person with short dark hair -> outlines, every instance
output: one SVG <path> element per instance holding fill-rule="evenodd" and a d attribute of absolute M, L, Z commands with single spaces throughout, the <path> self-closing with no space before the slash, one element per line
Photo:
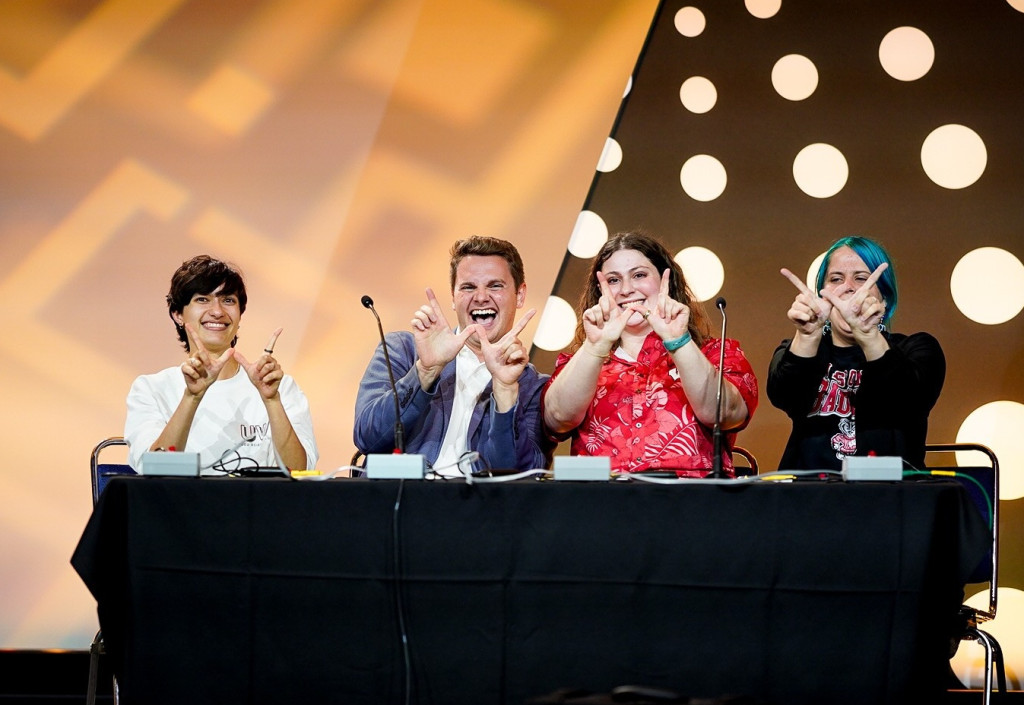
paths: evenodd
<path fill-rule="evenodd" d="M 721 467 L 728 476 L 734 474 L 730 451 L 737 432 L 748 424 L 758 401 L 757 379 L 737 341 L 711 338 L 705 312 L 685 282 L 682 271 L 661 242 L 641 232 L 625 232 L 610 238 L 595 257 L 582 298 L 575 339 L 569 351 L 560 355 L 543 398 L 544 423 L 554 441 L 572 437 L 571 454 L 609 457 L 613 472 L 627 473 L 651 470 L 673 471 L 680 477 L 705 477 L 714 466 L 713 430 L 716 419 L 718 366 L 723 344 L 725 348 L 721 424 L 723 430 Z"/>
<path fill-rule="evenodd" d="M 125 438 L 130 446 L 129 464 L 140 472 L 143 452 L 162 450 L 197 451 L 205 473 L 285 466 L 292 470 L 314 469 L 318 456 L 307 399 L 292 377 L 284 373 L 272 350 L 283 329 L 274 330 L 260 354 L 250 363 L 236 347 L 240 322 L 247 305 L 247 293 L 241 273 L 232 265 L 202 254 L 183 263 L 173 275 L 167 297 L 168 313 L 188 358 L 178 366 L 136 378 L 128 394 Z"/>
<path fill-rule="evenodd" d="M 394 371 L 406 441 L 405 452 L 423 454 L 435 473 L 452 476 L 480 470 L 524 470 L 548 467 L 550 448 L 545 447 L 540 423 L 539 396 L 547 375 L 540 375 L 528 360 L 528 354 L 518 336 L 535 313 L 532 308 L 516 322 L 516 311 L 525 304 L 526 286 L 522 259 L 513 244 L 496 238 L 475 236 L 456 242 L 451 249 L 450 282 L 458 327 L 452 328 L 431 288 L 426 290 L 427 302 L 414 313 L 411 332 L 390 332 L 385 338 Z M 363 454 L 392 452 L 395 441 L 395 407 L 382 345 L 378 345 L 361 381 L 356 401 L 354 443 Z M 462 461 L 470 450 L 479 454 L 479 459 L 471 465 Z"/>
<path fill-rule="evenodd" d="M 850 236 L 839 239 L 827 250 L 817 273 L 814 291 L 788 269 L 780 270 L 798 292 L 786 315 L 795 326 L 794 337 L 781 341 L 770 364 L 766 393 L 774 406 L 786 412 L 794 425 L 779 465 L 781 469 L 841 469 L 843 458 L 853 455 L 888 455 L 902 457 L 914 467 L 923 468 L 928 417 L 941 392 L 945 374 L 945 357 L 937 340 L 928 333 L 901 334 L 888 331 L 899 298 L 893 260 L 881 245 L 865 237 Z"/>

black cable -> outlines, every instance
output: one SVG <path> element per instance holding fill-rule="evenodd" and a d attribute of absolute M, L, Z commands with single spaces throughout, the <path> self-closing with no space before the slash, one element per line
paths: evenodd
<path fill-rule="evenodd" d="M 230 450 L 225 452 L 222 456 L 208 466 L 209 469 L 222 473 L 229 476 L 236 476 L 242 473 L 258 469 L 260 467 L 258 462 L 254 459 L 243 455 L 236 450 Z"/>
<path fill-rule="evenodd" d="M 400 636 L 403 652 L 404 674 L 404 704 L 408 705 L 411 701 L 412 682 L 411 671 L 411 662 L 409 640 L 406 628 L 401 586 L 401 546 L 399 517 L 405 479 L 400 479 L 393 509 L 392 524 L 392 543 L 394 567 L 393 574 L 396 605 Z"/>

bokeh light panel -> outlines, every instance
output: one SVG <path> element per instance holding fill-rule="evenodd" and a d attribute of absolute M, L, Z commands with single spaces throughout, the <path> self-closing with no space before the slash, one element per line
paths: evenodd
<path fill-rule="evenodd" d="M 598 172 L 583 208 L 600 228 L 589 241 L 595 245 L 616 232 L 640 228 L 662 239 L 680 262 L 698 298 L 706 302 L 720 294 L 729 300 L 729 336 L 739 339 L 762 383 L 761 406 L 738 442 L 755 453 L 763 469 L 775 468 L 790 429 L 790 421 L 764 398 L 763 383 L 773 349 L 793 332 L 785 314 L 797 292 L 778 270 L 784 267 L 804 275 L 812 288 L 824 249 L 840 236 L 862 235 L 879 240 L 894 257 L 901 305 L 889 328 L 902 334 L 924 330 L 938 337 L 947 357 L 947 382 L 929 421 L 930 442 L 970 441 L 994 448 L 1001 459 L 1002 517 L 1007 527 L 1024 527 L 1024 461 L 1017 442 L 1024 424 L 1024 331 L 1019 314 L 1024 307 L 1024 210 L 1019 206 L 1024 173 L 1024 133 L 1019 126 L 1024 103 L 1024 19 L 1019 0 L 982 0 L 970 3 L 899 2 L 821 3 L 810 0 L 747 0 L 743 3 L 663 2 L 612 131 L 623 157 L 615 172 Z M 574 303 L 590 264 L 577 227 L 552 295 Z M 1024 545 L 1004 540 L 1000 584 L 1009 590 L 1024 590 Z M 1024 616 L 1009 598 L 995 623 L 1024 633 Z M 1024 650 L 1012 638 L 1004 646 L 1011 672 L 1024 673 Z M 551 363 L 557 350 L 534 350 L 533 361 L 542 368 Z"/>

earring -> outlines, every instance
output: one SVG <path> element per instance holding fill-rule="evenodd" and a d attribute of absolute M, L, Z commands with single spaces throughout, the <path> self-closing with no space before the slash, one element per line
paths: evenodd
<path fill-rule="evenodd" d="M 831 335 L 831 321 L 827 320 L 824 325 L 822 329 L 822 333 L 823 337 Z"/>
<path fill-rule="evenodd" d="M 885 324 L 880 322 L 878 325 L 878 331 L 882 333 L 886 332 L 886 328 Z"/>

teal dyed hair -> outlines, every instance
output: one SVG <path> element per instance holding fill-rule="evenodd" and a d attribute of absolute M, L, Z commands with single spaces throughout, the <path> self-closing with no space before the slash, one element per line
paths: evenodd
<path fill-rule="evenodd" d="M 881 245 L 870 239 L 858 236 L 849 236 L 837 240 L 826 252 L 816 278 L 816 291 L 820 292 L 824 287 L 826 275 L 831 258 L 834 252 L 843 247 L 848 247 L 856 253 L 864 262 L 869 272 L 873 272 L 882 263 L 888 263 L 888 267 L 881 275 L 877 282 L 879 291 L 886 303 L 886 311 L 881 323 L 888 324 L 896 311 L 898 300 L 898 290 L 895 272 L 894 263 L 886 251 Z"/>

